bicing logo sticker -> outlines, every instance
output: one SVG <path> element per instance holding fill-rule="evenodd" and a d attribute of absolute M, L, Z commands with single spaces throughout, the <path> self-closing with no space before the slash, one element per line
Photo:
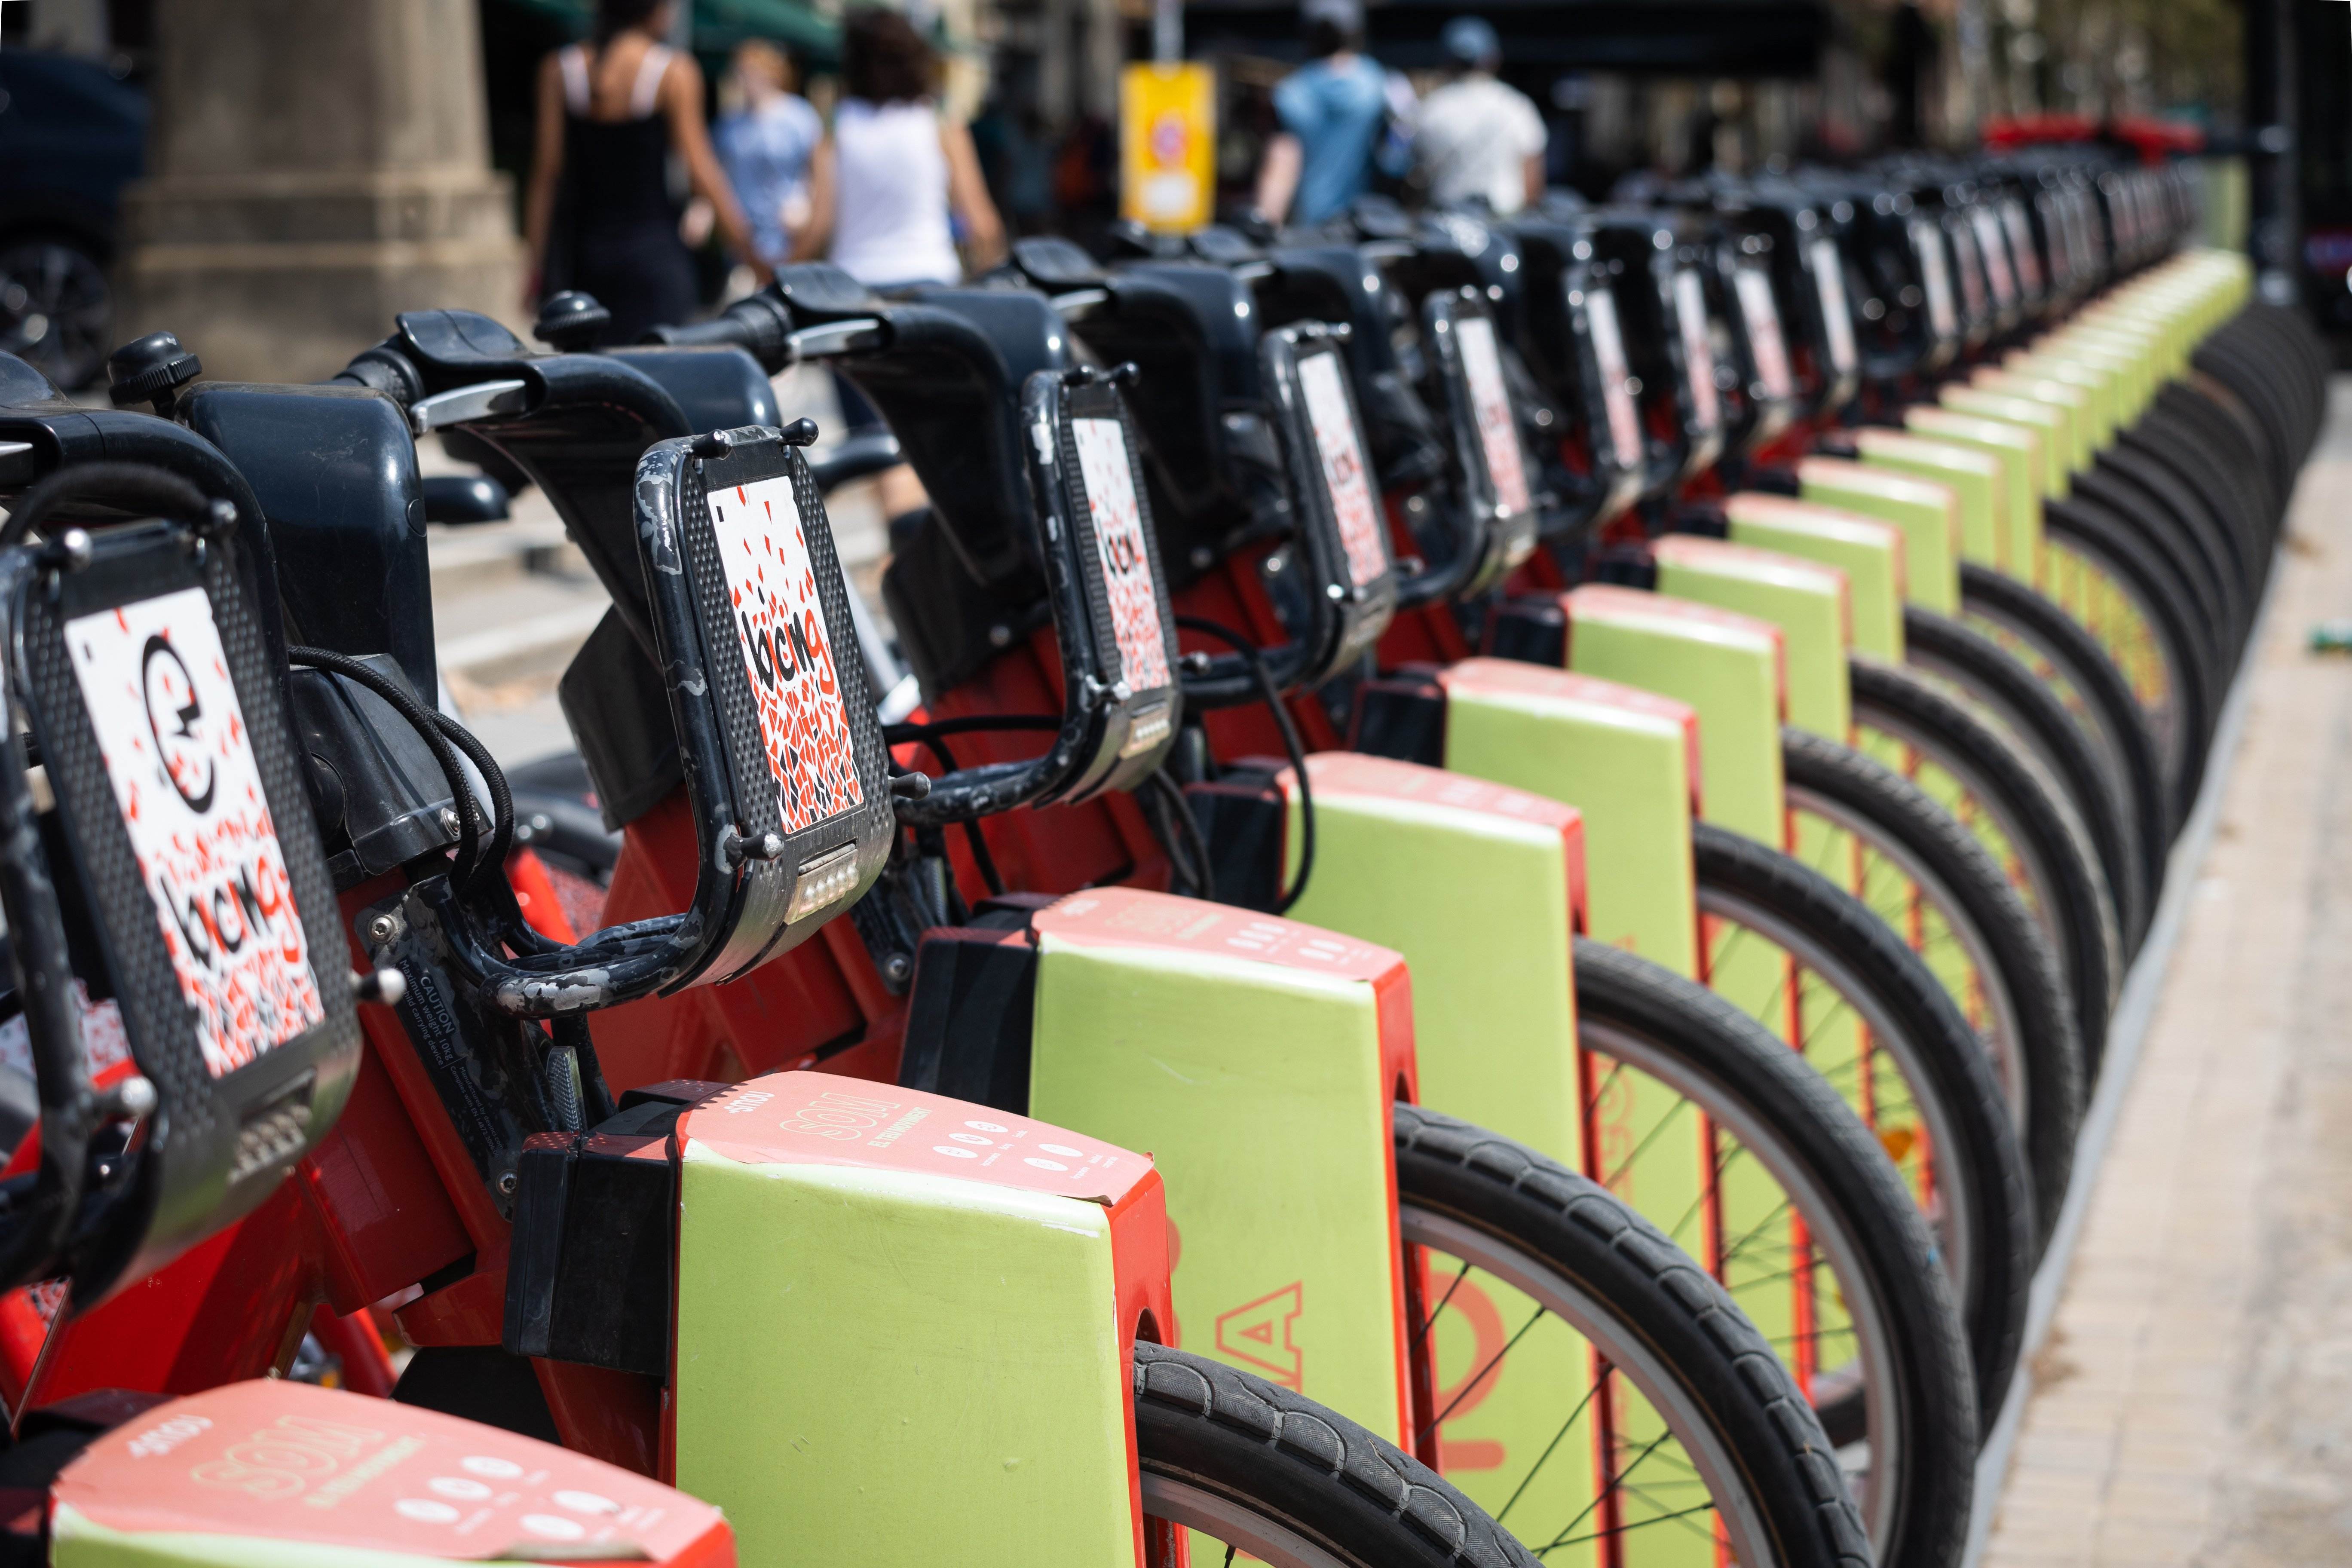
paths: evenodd
<path fill-rule="evenodd" d="M 1074 418 L 1072 427 L 1091 524 L 1107 587 L 1115 642 L 1120 657 L 1123 679 L 1133 692 L 1151 691 L 1171 686 L 1158 585 L 1149 551 L 1121 422 L 1114 418 Z"/>
<path fill-rule="evenodd" d="M 740 647 L 754 696 L 768 763 L 778 785 L 782 830 L 794 834 L 862 804 L 854 745 L 807 540 L 789 475 L 711 493 L 708 504 L 734 614 Z"/>
<path fill-rule="evenodd" d="M 1486 463 L 1502 510 L 1511 513 L 1526 512 L 1531 504 L 1518 438 L 1510 406 L 1492 321 L 1484 316 L 1470 315 L 1456 321 L 1457 337 Z"/>
<path fill-rule="evenodd" d="M 194 1013 L 198 1043 L 207 1069 L 215 1079 L 246 1065 L 324 1020 L 322 999 L 287 868 L 209 601 L 202 589 L 190 588 L 68 621 L 67 644 L 140 870 L 154 904 L 183 995 Z"/>
<path fill-rule="evenodd" d="M 1370 486 L 1369 472 L 1342 379 L 1339 357 L 1336 353 L 1318 353 L 1301 356 L 1298 366 L 1302 390 L 1322 469 L 1330 494 L 1353 585 L 1360 588 L 1379 578 L 1389 567 L 1381 517 Z"/>

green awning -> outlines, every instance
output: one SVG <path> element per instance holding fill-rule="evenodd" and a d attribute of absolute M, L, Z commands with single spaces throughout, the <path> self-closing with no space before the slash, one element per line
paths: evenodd
<path fill-rule="evenodd" d="M 730 51 L 748 38 L 760 37 L 789 47 L 814 64 L 832 65 L 838 59 L 839 26 L 797 0 L 694 0 L 694 46 L 698 53 Z"/>
<path fill-rule="evenodd" d="M 791 47 L 812 66 L 829 67 L 838 60 L 839 26 L 800 0 L 694 0 L 692 45 L 698 56 L 723 58 L 747 39 L 762 38 Z M 544 16 L 575 36 L 584 36 L 592 26 L 595 10 L 593 0 L 493 0 L 500 4 Z"/>

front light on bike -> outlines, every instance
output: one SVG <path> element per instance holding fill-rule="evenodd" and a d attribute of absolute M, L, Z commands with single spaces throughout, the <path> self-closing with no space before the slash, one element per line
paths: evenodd
<path fill-rule="evenodd" d="M 787 921 L 793 923 L 845 897 L 856 888 L 859 879 L 856 844 L 844 845 L 803 864 L 799 868 Z"/>

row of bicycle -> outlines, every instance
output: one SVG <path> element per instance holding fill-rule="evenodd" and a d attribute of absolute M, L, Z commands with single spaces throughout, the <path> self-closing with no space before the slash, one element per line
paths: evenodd
<path fill-rule="evenodd" d="M 424 1557 L 869 1562 L 926 1551 L 1070 1562 L 1953 1563 L 1963 1550 L 1978 1444 L 2004 1399 L 2122 973 L 2145 934 L 2321 407 L 2321 359 L 2297 322 L 2249 301 L 2242 261 L 2182 247 L 2195 207 L 2175 175 L 2060 154 L 1656 190 L 1643 205 L 1412 217 L 1370 204 L 1317 233 L 1131 237 L 1111 259 L 1037 240 L 978 285 L 878 297 L 829 267 L 799 267 L 717 319 L 600 352 L 595 300 L 550 300 L 538 352 L 470 311 L 415 311 L 324 386 L 211 383 L 168 333 L 114 356 L 115 410 L 86 410 L 0 357 L 0 601 L 14 756 L 0 770 L 0 888 L 15 963 L 22 1134 L 10 1163 L 0 1383 L 14 1415 L 17 1549 L 37 1559 L 328 1563 L 353 1549 Z M 497 485 L 421 476 L 430 437 L 549 499 L 614 602 L 560 685 L 578 754 L 509 774 L 438 700 L 425 524 L 496 514 Z M 825 490 L 903 460 L 931 499 L 898 521 L 878 616 L 841 574 Z M 852 380 L 889 426 L 824 448 L 778 416 L 772 374 L 821 362 Z M 261 1379 L 329 1354 L 354 1394 Z M 395 1382 L 372 1310 L 415 1347 Z"/>

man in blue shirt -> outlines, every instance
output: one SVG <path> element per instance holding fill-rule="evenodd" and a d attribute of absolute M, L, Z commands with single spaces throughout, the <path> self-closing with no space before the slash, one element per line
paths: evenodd
<path fill-rule="evenodd" d="M 1256 201 L 1259 211 L 1271 221 L 1311 225 L 1335 216 L 1366 190 L 1391 108 L 1387 72 L 1362 53 L 1363 15 L 1359 0 L 1305 0 L 1301 11 L 1310 63 L 1281 80 L 1273 100 L 1282 128 L 1268 145 L 1259 178 Z"/>

